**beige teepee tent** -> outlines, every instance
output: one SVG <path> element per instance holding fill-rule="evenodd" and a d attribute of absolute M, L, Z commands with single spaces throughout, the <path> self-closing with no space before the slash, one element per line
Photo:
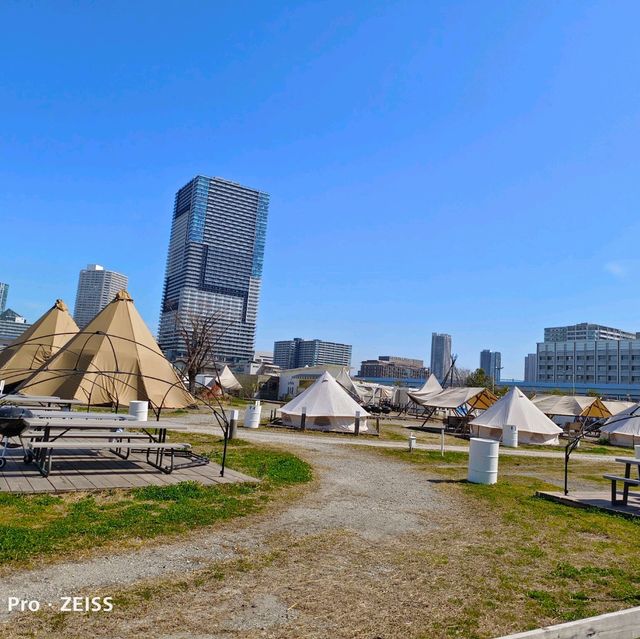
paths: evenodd
<path fill-rule="evenodd" d="M 518 439 L 521 443 L 558 445 L 562 430 L 525 396 L 519 388 L 514 387 L 500 399 L 469 423 L 473 430 L 478 436 L 491 439 L 501 440 L 503 435 L 503 429 L 508 426 L 516 426 L 518 430 Z"/>
<path fill-rule="evenodd" d="M 306 390 L 280 409 L 283 423 L 292 426 L 300 426 L 303 409 L 306 414 L 306 428 L 331 431 L 354 432 L 356 412 L 360 412 L 360 432 L 367 432 L 367 419 L 370 415 L 342 388 L 329 372 L 325 372 Z"/>
<path fill-rule="evenodd" d="M 10 390 L 37 370 L 74 336 L 78 333 L 79 329 L 71 316 L 65 303 L 58 299 L 53 306 L 20 336 L 0 352 L 0 380 L 5 380 L 5 390 Z"/>
<path fill-rule="evenodd" d="M 129 294 L 122 289 L 115 297 L 97 316 L 62 349 L 18 387 L 18 391 L 28 395 L 53 395 L 68 399 L 77 399 L 92 405 L 128 405 L 131 400 L 147 400 L 154 409 L 185 407 L 195 401 L 185 388 L 182 381 L 171 364 L 166 360 L 155 340 L 136 309 Z"/>

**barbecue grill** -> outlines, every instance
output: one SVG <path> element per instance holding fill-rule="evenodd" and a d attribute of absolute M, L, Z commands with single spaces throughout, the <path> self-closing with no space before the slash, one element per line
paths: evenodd
<path fill-rule="evenodd" d="M 5 455 L 9 445 L 9 438 L 16 437 L 20 437 L 24 431 L 29 427 L 25 420 L 26 418 L 33 417 L 33 413 L 29 410 L 24 408 L 13 406 L 0 406 L 0 468 L 4 467 L 6 463 Z M 24 450 L 25 458 L 26 459 L 27 454 Z"/>

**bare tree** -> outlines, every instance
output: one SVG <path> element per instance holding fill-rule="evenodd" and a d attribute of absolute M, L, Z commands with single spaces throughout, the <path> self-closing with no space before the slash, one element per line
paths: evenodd
<path fill-rule="evenodd" d="M 196 388 L 196 378 L 207 366 L 214 363 L 218 342 L 232 324 L 225 321 L 221 312 L 208 315 L 193 314 L 181 317 L 177 314 L 176 321 L 176 328 L 183 344 L 185 353 L 183 358 L 184 371 L 188 380 L 188 391 L 193 394 Z"/>

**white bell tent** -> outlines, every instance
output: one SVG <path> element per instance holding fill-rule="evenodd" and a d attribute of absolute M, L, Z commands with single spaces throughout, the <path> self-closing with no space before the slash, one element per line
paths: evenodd
<path fill-rule="evenodd" d="M 561 429 L 526 397 L 519 388 L 514 387 L 500 399 L 469 423 L 474 433 L 481 437 L 501 441 L 503 434 L 503 428 L 507 426 L 515 426 L 518 430 L 518 439 L 519 443 L 558 445 Z"/>
<path fill-rule="evenodd" d="M 329 372 L 325 372 L 306 390 L 280 409 L 283 424 L 296 427 L 300 427 L 303 410 L 306 414 L 305 427 L 310 429 L 346 432 L 355 432 L 355 425 L 356 413 L 360 412 L 360 432 L 367 432 L 367 418 L 371 416 L 351 397 Z"/>

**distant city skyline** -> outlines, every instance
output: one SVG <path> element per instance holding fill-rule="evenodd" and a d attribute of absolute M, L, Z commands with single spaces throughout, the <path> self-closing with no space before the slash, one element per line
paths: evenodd
<path fill-rule="evenodd" d="M 634 285 L 640 274 L 635 242 L 639 230 L 637 160 L 640 43 L 635 33 L 640 17 L 639 3 L 596 0 L 586 3 L 371 2 L 349 6 L 332 1 L 296 5 L 215 3 L 188 6 L 164 4 L 161 12 L 133 2 L 123 14 L 108 3 L 84 4 L 63 12 L 55 4 L 3 3 L 5 30 L 0 51 L 12 63 L 3 70 L 3 156 L 11 159 L 0 173 L 0 202 L 5 228 L 26 229 L 29 236 L 7 243 L 0 255 L 0 280 L 11 284 L 9 305 L 33 322 L 60 297 L 72 307 L 79 267 L 97 261 L 129 276 L 129 289 L 146 323 L 155 330 L 160 311 L 173 200 L 177 188 L 193 175 L 220 175 L 271 193 L 269 229 L 255 347 L 266 351 L 282 336 L 326 335 L 353 346 L 353 363 L 382 352 L 405 353 L 428 361 L 431 332 L 451 333 L 460 368 L 476 369 L 478 352 L 488 344 L 502 353 L 502 378 L 522 378 L 523 357 L 534 350 L 544 328 L 588 320 L 633 331 L 638 312 Z M 478 230 L 498 254 L 487 259 Z"/>

